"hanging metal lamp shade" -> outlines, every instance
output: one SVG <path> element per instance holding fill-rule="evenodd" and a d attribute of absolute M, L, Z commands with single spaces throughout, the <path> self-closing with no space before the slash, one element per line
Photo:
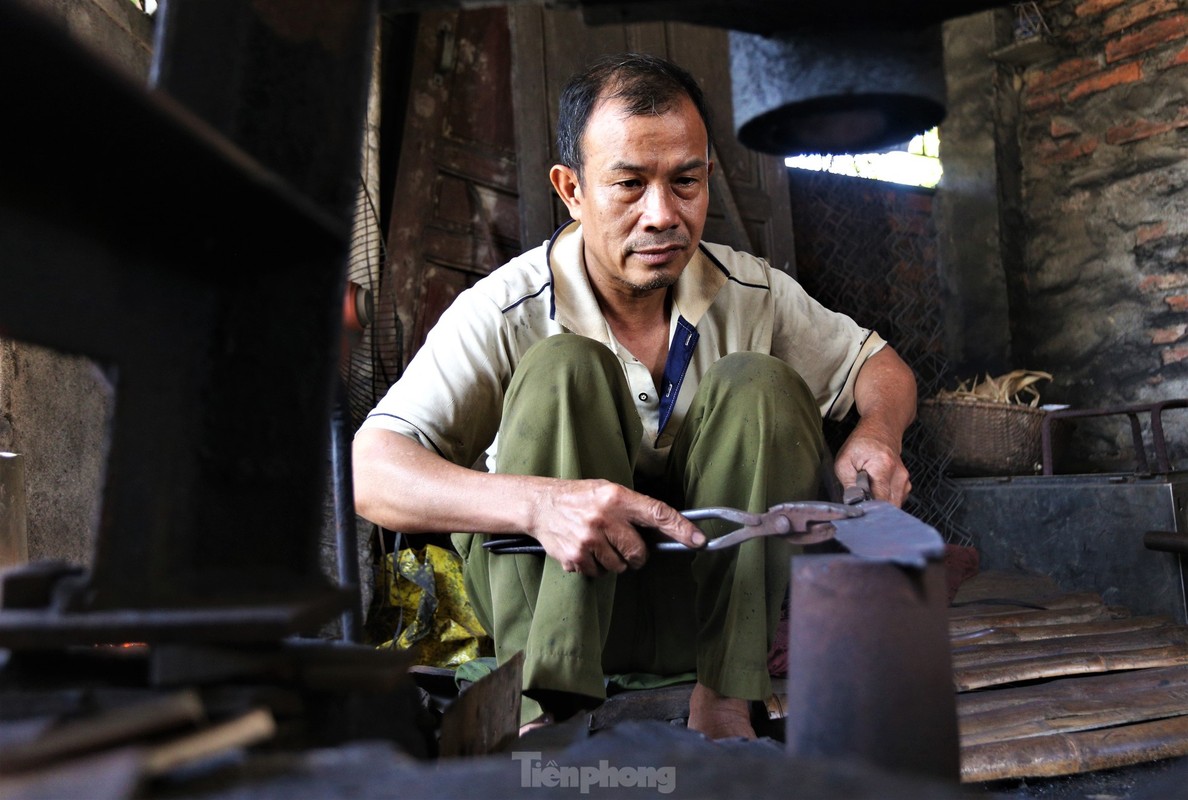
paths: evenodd
<path fill-rule="evenodd" d="M 740 141 L 751 149 L 782 156 L 809 153 L 855 153 L 876 151 L 901 143 L 939 123 L 945 114 L 945 87 L 940 26 L 906 30 L 804 31 L 770 36 L 730 31 L 730 45 L 735 131 Z"/>

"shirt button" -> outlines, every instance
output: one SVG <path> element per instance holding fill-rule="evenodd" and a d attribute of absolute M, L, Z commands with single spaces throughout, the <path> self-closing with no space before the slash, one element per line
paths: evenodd
<path fill-rule="evenodd" d="M 646 402 L 649 398 L 648 394 L 644 393 L 640 393 L 638 397 L 640 401 Z"/>

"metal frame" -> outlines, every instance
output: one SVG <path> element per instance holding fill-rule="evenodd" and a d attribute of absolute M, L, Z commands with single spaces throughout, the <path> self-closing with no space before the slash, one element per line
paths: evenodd
<path fill-rule="evenodd" d="M 0 295 L 0 334 L 88 356 L 107 366 L 117 387 L 94 568 L 86 579 L 64 576 L 44 588 L 48 607 L 0 610 L 0 646 L 27 646 L 30 627 L 40 626 L 39 646 L 124 639 L 131 622 L 139 641 L 179 638 L 178 628 L 200 639 L 271 639 L 316 626 L 345 606 L 350 596 L 322 576 L 318 553 L 350 215 L 377 12 L 369 0 L 273 4 L 172 0 L 161 9 L 153 92 L 134 84 L 21 4 L 0 4 L 0 82 L 15 123 L 0 128 L 0 256 L 6 285 Z"/>

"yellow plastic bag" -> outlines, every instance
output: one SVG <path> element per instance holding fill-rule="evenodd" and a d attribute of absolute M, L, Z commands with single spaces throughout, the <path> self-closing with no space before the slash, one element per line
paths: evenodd
<path fill-rule="evenodd" d="M 427 545 L 421 548 L 401 550 L 385 557 L 385 583 L 388 588 L 388 604 L 395 613 L 391 615 L 395 630 L 391 631 L 393 638 L 378 646 L 383 649 L 403 649 L 418 648 L 418 662 L 423 665 L 452 668 L 471 660 L 491 653 L 491 641 L 475 615 L 466 595 L 463 580 L 461 559 L 455 552 L 433 545 Z"/>

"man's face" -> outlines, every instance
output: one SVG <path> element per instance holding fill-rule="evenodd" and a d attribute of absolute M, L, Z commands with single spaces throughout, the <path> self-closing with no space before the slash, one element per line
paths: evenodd
<path fill-rule="evenodd" d="M 628 115 L 620 101 L 600 101 L 591 115 L 582 139 L 583 175 L 581 182 L 567 166 L 554 166 L 550 178 L 573 218 L 582 224 L 587 270 L 596 290 L 638 296 L 671 286 L 695 253 L 703 230 L 709 201 L 708 184 L 712 166 L 707 157 L 708 143 L 705 127 L 692 101 L 685 97 L 663 114 Z"/>

